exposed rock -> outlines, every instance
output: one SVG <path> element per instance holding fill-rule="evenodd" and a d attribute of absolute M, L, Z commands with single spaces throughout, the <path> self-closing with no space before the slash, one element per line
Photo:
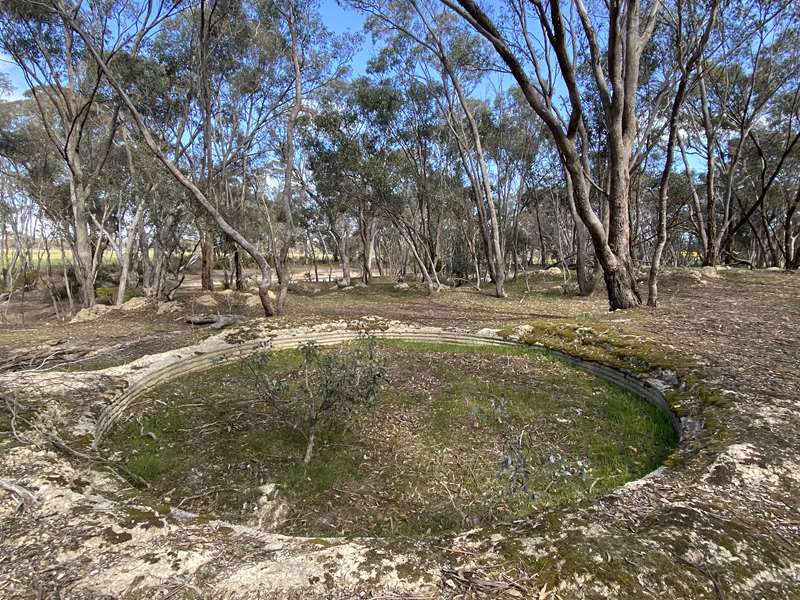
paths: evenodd
<path fill-rule="evenodd" d="M 170 302 L 164 302 L 159 304 L 156 311 L 158 315 L 182 312 L 183 310 L 182 306 L 177 302 L 174 301 Z"/>
<path fill-rule="evenodd" d="M 716 268 L 712 266 L 705 266 L 700 268 L 700 272 L 701 276 L 705 278 L 711 279 L 720 278 Z"/>
<path fill-rule="evenodd" d="M 517 341 L 521 340 L 527 335 L 535 330 L 533 326 L 525 324 L 514 328 L 513 333 L 509 337 L 510 340 Z"/>
<path fill-rule="evenodd" d="M 362 281 L 356 281 L 358 282 L 354 283 L 352 287 L 361 288 L 366 288 L 368 287 L 367 284 Z"/>
<path fill-rule="evenodd" d="M 676 373 L 672 370 L 668 369 L 656 369 L 646 381 L 658 389 L 663 393 L 670 389 L 677 389 L 680 383 Z"/>
<path fill-rule="evenodd" d="M 685 267 L 680 267 L 676 268 L 664 269 L 664 276 L 683 278 L 689 280 L 693 283 L 704 285 L 706 283 L 703 279 L 702 273 L 698 269 L 694 269 Z"/>
<path fill-rule="evenodd" d="M 95 306 L 88 308 L 81 309 L 70 321 L 72 323 L 76 323 L 87 322 L 95 320 L 104 314 L 117 309 L 118 307 L 96 304 Z"/>
<path fill-rule="evenodd" d="M 260 530 L 271 532 L 275 531 L 283 525 L 289 514 L 289 505 L 282 499 L 278 495 L 277 485 L 273 483 L 267 483 L 258 488 L 262 494 L 258 500 L 253 515 L 247 523 Z"/>
<path fill-rule="evenodd" d="M 138 310 L 146 308 L 151 304 L 151 300 L 147 298 L 143 297 L 134 297 L 129 300 L 123 304 L 120 308 L 123 312 L 129 312 Z"/>
<path fill-rule="evenodd" d="M 350 283 L 345 281 L 346 280 L 339 280 L 336 282 L 336 286 L 340 289 L 349 288 L 347 287 L 352 287 Z"/>
<path fill-rule="evenodd" d="M 497 333 L 500 330 L 489 328 L 484 328 L 477 331 L 476 334 L 480 336 L 485 336 L 496 337 Z"/>
<path fill-rule="evenodd" d="M 563 273 L 562 272 L 561 268 L 554 266 L 544 270 L 543 272 L 549 275 L 560 275 Z"/>
<path fill-rule="evenodd" d="M 200 296 L 193 299 L 194 304 L 204 307 L 212 308 L 218 306 L 218 303 L 214 296 L 210 294 L 207 294 Z"/>
<path fill-rule="evenodd" d="M 244 304 L 249 308 L 263 309 L 260 296 L 256 293 L 257 294 L 244 294 Z M 277 296 L 270 290 L 268 294 L 269 299 L 273 302 L 277 300 Z"/>
<path fill-rule="evenodd" d="M 409 284 L 405 282 L 397 282 L 393 287 L 394 290 L 409 290 L 410 288 Z"/>

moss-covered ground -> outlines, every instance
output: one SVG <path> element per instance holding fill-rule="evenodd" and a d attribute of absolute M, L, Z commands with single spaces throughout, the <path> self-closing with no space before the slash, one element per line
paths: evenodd
<path fill-rule="evenodd" d="M 315 536 L 344 535 L 382 535 L 425 536 L 488 523 L 518 519 L 549 506 L 579 502 L 648 473 L 663 462 L 677 441 L 669 420 L 655 408 L 628 393 L 544 353 L 530 349 L 386 341 L 379 346 L 379 356 L 387 371 L 376 400 L 333 418 L 323 430 L 310 465 L 301 464 L 306 441 L 302 425 L 303 392 L 298 371 L 302 359 L 299 351 L 274 352 L 267 363 L 270 376 L 284 382 L 293 414 L 277 411 L 262 400 L 252 358 L 181 378 L 155 389 L 138 401 L 138 408 L 108 441 L 111 450 L 134 471 L 149 481 L 158 501 L 195 512 L 247 523 L 257 509 L 261 485 L 274 482 L 290 509 L 279 532 Z"/>

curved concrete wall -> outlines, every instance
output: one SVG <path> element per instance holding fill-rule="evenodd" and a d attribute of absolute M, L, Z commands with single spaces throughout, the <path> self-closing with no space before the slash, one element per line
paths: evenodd
<path fill-rule="evenodd" d="M 320 345 L 333 345 L 357 339 L 364 332 L 351 329 L 337 329 L 329 331 L 303 329 L 280 332 L 239 343 L 231 343 L 219 338 L 209 343 L 157 355 L 142 365 L 137 360 L 122 369 L 128 368 L 128 387 L 107 406 L 96 421 L 94 447 L 97 448 L 116 422 L 122 418 L 134 400 L 153 388 L 174 378 L 215 366 L 239 360 L 260 351 L 293 349 L 312 341 Z M 583 360 L 560 351 L 503 339 L 496 336 L 427 328 L 405 328 L 394 330 L 390 329 L 369 331 L 371 335 L 380 338 L 422 342 L 440 342 L 470 345 L 521 346 L 537 351 L 550 353 L 605 380 L 634 393 L 657 407 L 670 418 L 678 436 L 682 438 L 681 422 L 670 409 L 664 395 L 660 389 L 627 373 L 602 365 Z"/>

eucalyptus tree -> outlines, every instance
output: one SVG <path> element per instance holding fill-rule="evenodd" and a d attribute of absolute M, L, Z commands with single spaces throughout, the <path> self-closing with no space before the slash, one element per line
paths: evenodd
<path fill-rule="evenodd" d="M 655 29 L 661 5 L 655 1 L 644 14 L 639 0 L 621 0 L 598 7 L 590 13 L 583 0 L 575 0 L 564 8 L 560 0 L 509 0 L 509 20 L 500 25 L 474 0 L 440 0 L 451 10 L 489 42 L 522 91 L 530 106 L 546 125 L 561 155 L 565 171 L 571 181 L 577 213 L 588 228 L 597 258 L 602 266 L 611 310 L 629 308 L 641 303 L 630 252 L 630 174 L 637 123 L 636 105 L 641 56 Z M 602 115 L 608 146 L 608 193 L 609 222 L 607 232 L 590 202 L 591 175 L 586 171 L 581 149 L 581 131 L 585 130 L 586 100 L 577 78 L 577 71 L 584 64 L 576 52 L 578 45 L 588 49 L 588 65 L 595 91 L 602 103 Z M 565 109 L 560 109 L 551 100 L 556 84 L 565 91 Z M 569 22 L 575 13 L 578 23 Z"/>
<path fill-rule="evenodd" d="M 304 140 L 311 177 L 307 185 L 310 196 L 326 216 L 329 231 L 336 241 L 341 262 L 343 283 L 349 286 L 350 274 L 348 243 L 357 231 L 361 244 L 361 270 L 363 283 L 368 284 L 370 279 L 379 210 L 385 209 L 384 201 L 394 182 L 391 161 L 393 136 L 391 132 L 400 97 L 390 86 L 373 84 L 364 77 L 349 84 L 341 82 L 323 98 Z"/>
<path fill-rule="evenodd" d="M 474 189 L 474 193 L 465 195 L 462 182 L 465 178 L 464 155 L 460 153 L 448 123 L 445 95 L 447 94 L 436 59 L 407 36 L 384 28 L 378 19 L 369 27 L 376 31 L 384 31 L 385 45 L 371 63 L 371 71 L 384 87 L 389 85 L 398 90 L 400 95 L 393 118 L 381 125 L 399 155 L 408 190 L 413 193 L 414 201 L 402 214 L 414 218 L 414 239 L 423 244 L 418 250 L 428 263 L 427 269 L 434 272 L 441 271 L 449 260 L 442 245 L 445 225 L 457 203 L 463 226 L 457 230 L 458 236 L 464 236 L 468 246 L 475 231 L 471 221 L 476 218 L 475 209 L 481 198 L 480 190 Z M 480 226 L 485 253 L 490 253 L 488 232 L 482 220 Z M 463 198 L 468 199 L 473 209 L 460 205 Z M 477 253 L 473 258 L 476 263 L 481 259 Z"/>
<path fill-rule="evenodd" d="M 691 177 L 690 165 L 694 153 L 704 164 L 702 199 L 696 190 L 692 195 L 697 233 L 701 245 L 704 265 L 715 265 L 723 258 L 730 259 L 733 236 L 751 223 L 751 218 L 761 206 L 772 183 L 778 175 L 783 163 L 781 159 L 767 172 L 761 192 L 750 205 L 738 206 L 737 191 L 746 175 L 743 160 L 761 122 L 770 119 L 773 102 L 779 97 L 794 93 L 798 88 L 797 21 L 796 9 L 779 0 L 760 0 L 756 2 L 731 2 L 727 10 L 720 12 L 721 24 L 717 41 L 713 38 L 704 57 L 696 90 L 687 100 L 691 121 L 685 125 L 686 139 L 679 140 L 687 174 Z M 799 139 L 791 133 L 791 124 L 780 156 L 789 156 Z"/>
<path fill-rule="evenodd" d="M 273 249 L 273 256 L 280 285 L 277 301 L 277 310 L 280 315 L 284 312 L 290 277 L 289 253 L 296 240 L 295 215 L 301 204 L 302 189 L 296 183 L 298 169 L 302 171 L 297 145 L 298 129 L 308 123 L 308 116 L 311 111 L 309 99 L 345 73 L 352 51 L 352 40 L 346 36 L 334 36 L 328 31 L 316 10 L 317 4 L 314 0 L 290 0 L 283 2 L 273 2 L 272 6 L 280 17 L 278 29 L 282 39 L 282 53 L 291 84 L 290 102 L 282 120 L 283 137 L 277 152 L 283 166 L 283 175 L 281 189 L 275 203 L 277 221 L 282 224 L 280 233 L 273 228 L 270 236 Z"/>
<path fill-rule="evenodd" d="M 495 185 L 498 212 L 503 238 L 502 248 L 506 255 L 511 255 L 515 276 L 521 265 L 524 271 L 528 262 L 520 259 L 521 241 L 528 238 L 522 223 L 528 213 L 528 207 L 534 196 L 531 192 L 540 182 L 543 147 L 547 146 L 549 141 L 540 120 L 532 115 L 518 89 L 513 88 L 507 91 L 499 91 L 490 110 L 488 104 L 482 114 L 481 126 L 492 171 L 497 179 Z M 580 245 L 577 249 L 579 270 L 583 267 L 584 252 Z M 585 236 L 580 243 L 585 247 Z M 586 293 L 591 293 L 583 288 Z"/>
<path fill-rule="evenodd" d="M 395 57 L 390 68 L 385 62 L 380 72 L 381 77 L 389 77 L 381 83 L 384 88 L 388 85 L 403 91 L 397 99 L 393 119 L 380 119 L 395 148 L 402 158 L 404 175 L 414 196 L 417 236 L 425 246 L 423 254 L 429 257 L 429 268 L 435 271 L 441 269 L 443 261 L 441 242 L 443 224 L 449 211 L 450 199 L 455 188 L 461 188 L 451 166 L 454 158 L 450 146 L 450 134 L 444 126 L 439 104 L 443 91 L 440 85 L 428 78 L 420 78 L 412 72 L 413 63 L 406 62 L 401 54 Z"/>
<path fill-rule="evenodd" d="M 4 2 L 0 10 L 0 44 L 23 74 L 49 141 L 62 157 L 69 184 L 73 258 L 80 286 L 82 304 L 87 308 L 95 303 L 95 278 L 99 267 L 98 254 L 93 247 L 88 205 L 115 139 L 119 120 L 119 105 L 105 90 L 100 72 L 87 56 L 81 39 L 69 26 L 70 10 L 61 14 L 45 5 L 21 1 Z M 88 12 L 86 20 L 94 35 L 103 36 L 110 25 L 111 14 L 109 8 L 96 5 Z M 134 36 L 131 40 L 132 47 L 138 47 L 142 39 Z"/>
<path fill-rule="evenodd" d="M 269 295 L 272 272 L 266 257 L 259 250 L 257 246 L 232 227 L 215 205 L 194 181 L 168 155 L 165 147 L 181 147 L 182 137 L 170 143 L 162 138 L 163 133 L 145 111 L 138 108 L 124 81 L 110 59 L 117 53 L 127 53 L 131 61 L 135 61 L 137 57 L 132 46 L 137 38 L 143 38 L 157 30 L 174 15 L 174 10 L 177 6 L 165 7 L 161 5 L 155 8 L 148 5 L 148 10 L 133 11 L 129 27 L 123 30 L 119 38 L 109 41 L 107 36 L 95 36 L 88 25 L 91 21 L 91 11 L 59 0 L 52 0 L 48 8 L 82 39 L 87 52 L 119 99 L 148 149 L 172 175 L 192 196 L 224 232 L 232 238 L 253 257 L 261 272 L 259 293 L 265 313 L 270 316 L 274 311 Z M 136 31 L 133 35 L 126 33 L 131 30 Z"/>
<path fill-rule="evenodd" d="M 483 65 L 480 38 L 453 26 L 453 20 L 450 15 L 441 11 L 436 4 L 422 0 L 399 2 L 388 0 L 354 0 L 351 4 L 371 15 L 370 26 L 375 34 L 385 37 L 392 51 L 404 47 L 396 40 L 397 36 L 403 36 L 417 46 L 405 49 L 419 61 L 416 75 L 431 81 L 437 80 L 443 92 L 441 110 L 448 115 L 448 125 L 459 148 L 459 154 L 473 190 L 490 271 L 497 296 L 505 296 L 504 284 L 506 268 L 500 219 L 492 186 L 492 178 L 487 161 L 478 121 L 475 116 L 476 103 L 470 96 L 468 86 L 481 78 Z"/>
<path fill-rule="evenodd" d="M 780 85 L 775 91 L 759 87 L 754 94 L 768 97 L 766 106 L 748 132 L 739 159 L 740 168 L 730 175 L 736 179 L 731 189 L 738 215 L 726 231 L 722 243 L 723 249 L 733 246 L 737 233 L 748 227 L 766 259 L 763 264 L 778 266 L 785 262 L 786 247 L 775 240 L 774 230 L 780 229 L 781 223 L 771 223 L 784 206 L 788 212 L 792 203 L 772 201 L 775 196 L 785 196 L 792 196 L 797 180 L 797 168 L 800 155 L 800 49 L 800 31 L 793 27 L 782 31 L 771 45 L 764 62 L 768 63 L 762 71 L 773 72 Z M 745 121 L 747 109 L 737 102 L 729 104 L 734 120 Z"/>
<path fill-rule="evenodd" d="M 165 134 L 162 139 L 168 143 L 171 157 L 204 193 L 208 199 L 225 217 L 231 226 L 240 231 L 244 229 L 245 203 L 255 172 L 270 153 L 259 138 L 268 125 L 277 126 L 291 99 L 291 73 L 286 68 L 283 36 L 279 30 L 282 16 L 271 2 L 202 1 L 184 4 L 184 9 L 169 20 L 170 26 L 158 28 L 151 51 L 139 59 L 150 63 L 155 96 L 148 98 L 146 88 L 136 104 L 144 112 L 156 107 L 151 123 Z M 239 273 L 238 286 L 242 286 L 240 247 L 228 234 L 221 230 L 206 210 L 201 208 L 196 215 L 201 254 L 201 286 L 212 290 L 216 242 L 221 235 L 221 248 L 233 248 L 233 270 Z"/>
<path fill-rule="evenodd" d="M 790 270 L 795 262 L 794 232 L 793 217 L 797 209 L 797 192 L 800 182 L 800 86 L 777 96 L 771 103 L 763 118 L 752 129 L 742 151 L 737 180 L 733 193 L 739 217 L 731 226 L 722 247 L 734 250 L 749 242 L 751 263 L 761 266 L 783 266 Z"/>
<path fill-rule="evenodd" d="M 666 11 L 671 26 L 668 36 L 670 45 L 674 50 L 675 61 L 674 72 L 665 74 L 666 90 L 670 92 L 671 104 L 666 124 L 667 134 L 664 163 L 660 178 L 656 211 L 657 215 L 656 232 L 657 239 L 652 255 L 648 280 L 648 305 L 656 307 L 658 299 L 658 276 L 663 252 L 667 242 L 667 214 L 669 190 L 680 123 L 679 119 L 683 104 L 692 87 L 699 81 L 697 70 L 701 65 L 701 59 L 715 26 L 719 7 L 719 0 L 711 0 L 706 12 L 689 0 L 685 2 L 677 2 L 673 12 L 669 6 Z"/>
<path fill-rule="evenodd" d="M 265 312 L 268 316 L 276 312 L 269 294 L 272 277 L 272 268 L 267 254 L 261 250 L 257 241 L 242 234 L 225 215 L 225 210 L 208 194 L 207 169 L 200 169 L 206 176 L 206 180 L 195 179 L 191 169 L 191 160 L 186 151 L 186 145 L 195 141 L 199 134 L 189 127 L 175 131 L 162 129 L 156 115 L 149 113 L 149 102 L 141 106 L 136 102 L 136 83 L 127 81 L 111 59 L 118 54 L 125 54 L 131 62 L 147 59 L 133 52 L 137 40 L 151 37 L 176 25 L 179 19 L 192 19 L 196 6 L 191 4 L 145 5 L 132 4 L 126 28 L 117 30 L 119 37 L 95 35 L 88 24 L 91 19 L 91 10 L 84 4 L 75 6 L 63 0 L 52 0 L 47 6 L 83 40 L 86 50 L 113 91 L 141 137 L 143 144 L 184 188 L 222 232 L 251 256 L 260 271 L 259 295 Z M 254 49 L 254 61 L 243 61 L 243 66 L 256 75 L 249 80 L 258 82 L 251 91 L 258 97 L 256 116 L 250 120 L 240 120 L 237 126 L 236 149 L 225 161 L 241 160 L 244 154 L 252 152 L 259 136 L 267 127 L 294 113 L 288 109 L 296 95 L 296 66 L 297 62 L 329 68 L 334 65 L 329 56 L 319 52 L 313 61 L 304 56 L 300 61 L 292 59 L 280 20 L 286 13 L 286 4 L 254 2 L 250 4 L 243 3 L 234 12 L 238 17 L 231 22 L 241 33 L 236 39 L 241 48 Z M 306 40 L 318 34 L 322 37 L 316 42 L 326 48 L 331 46 L 331 37 L 325 37 L 322 29 L 306 32 Z M 306 6 L 291 2 L 294 15 L 311 15 L 315 6 L 311 3 Z M 201 129 L 209 125 L 208 113 L 199 112 L 203 115 Z M 220 156 L 212 152 L 211 159 L 219 169 Z M 202 160 L 209 161 L 207 148 L 204 142 Z M 320 85 L 324 78 L 314 74 L 313 81 Z M 276 310 L 284 309 L 280 303 Z"/>

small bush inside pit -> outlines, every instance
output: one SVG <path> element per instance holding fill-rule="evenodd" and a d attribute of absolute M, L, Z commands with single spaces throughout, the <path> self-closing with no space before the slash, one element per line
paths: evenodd
<path fill-rule="evenodd" d="M 498 348 L 430 343 L 382 342 L 372 349 L 382 369 L 372 401 L 345 402 L 318 431 L 311 462 L 303 464 L 309 441 L 302 423 L 307 414 L 307 390 L 302 376 L 304 363 L 333 366 L 347 360 L 347 352 L 364 347 L 314 348 L 319 358 L 307 359 L 301 350 L 274 352 L 255 371 L 247 360 L 183 377 L 155 389 L 140 401 L 140 410 L 108 440 L 110 445 L 131 469 L 149 480 L 157 502 L 241 522 L 251 522 L 264 484 L 277 484 L 278 496 L 289 505 L 289 514 L 276 530 L 286 534 L 316 536 L 345 535 L 426 535 L 524 517 L 545 507 L 584 500 L 642 476 L 660 465 L 675 445 L 677 439 L 668 418 L 643 400 L 546 354 L 519 348 Z M 309 385 L 316 395 L 326 388 L 324 367 L 309 369 Z M 274 401 L 263 397 L 265 388 L 276 394 Z"/>
<path fill-rule="evenodd" d="M 296 430 L 302 432 L 307 441 L 302 463 L 307 466 L 311 461 L 317 434 L 320 428 L 337 426 L 361 405 L 373 402 L 377 396 L 379 384 L 385 377 L 385 369 L 376 352 L 377 340 L 372 336 L 366 336 L 354 342 L 342 345 L 332 351 L 323 353 L 313 341 L 301 346 L 302 366 L 289 377 L 303 381 L 300 400 L 289 393 L 289 387 L 286 379 L 280 379 L 271 375 L 269 360 L 271 355 L 266 352 L 244 360 L 253 377 L 254 389 L 264 404 L 279 418 Z"/>

